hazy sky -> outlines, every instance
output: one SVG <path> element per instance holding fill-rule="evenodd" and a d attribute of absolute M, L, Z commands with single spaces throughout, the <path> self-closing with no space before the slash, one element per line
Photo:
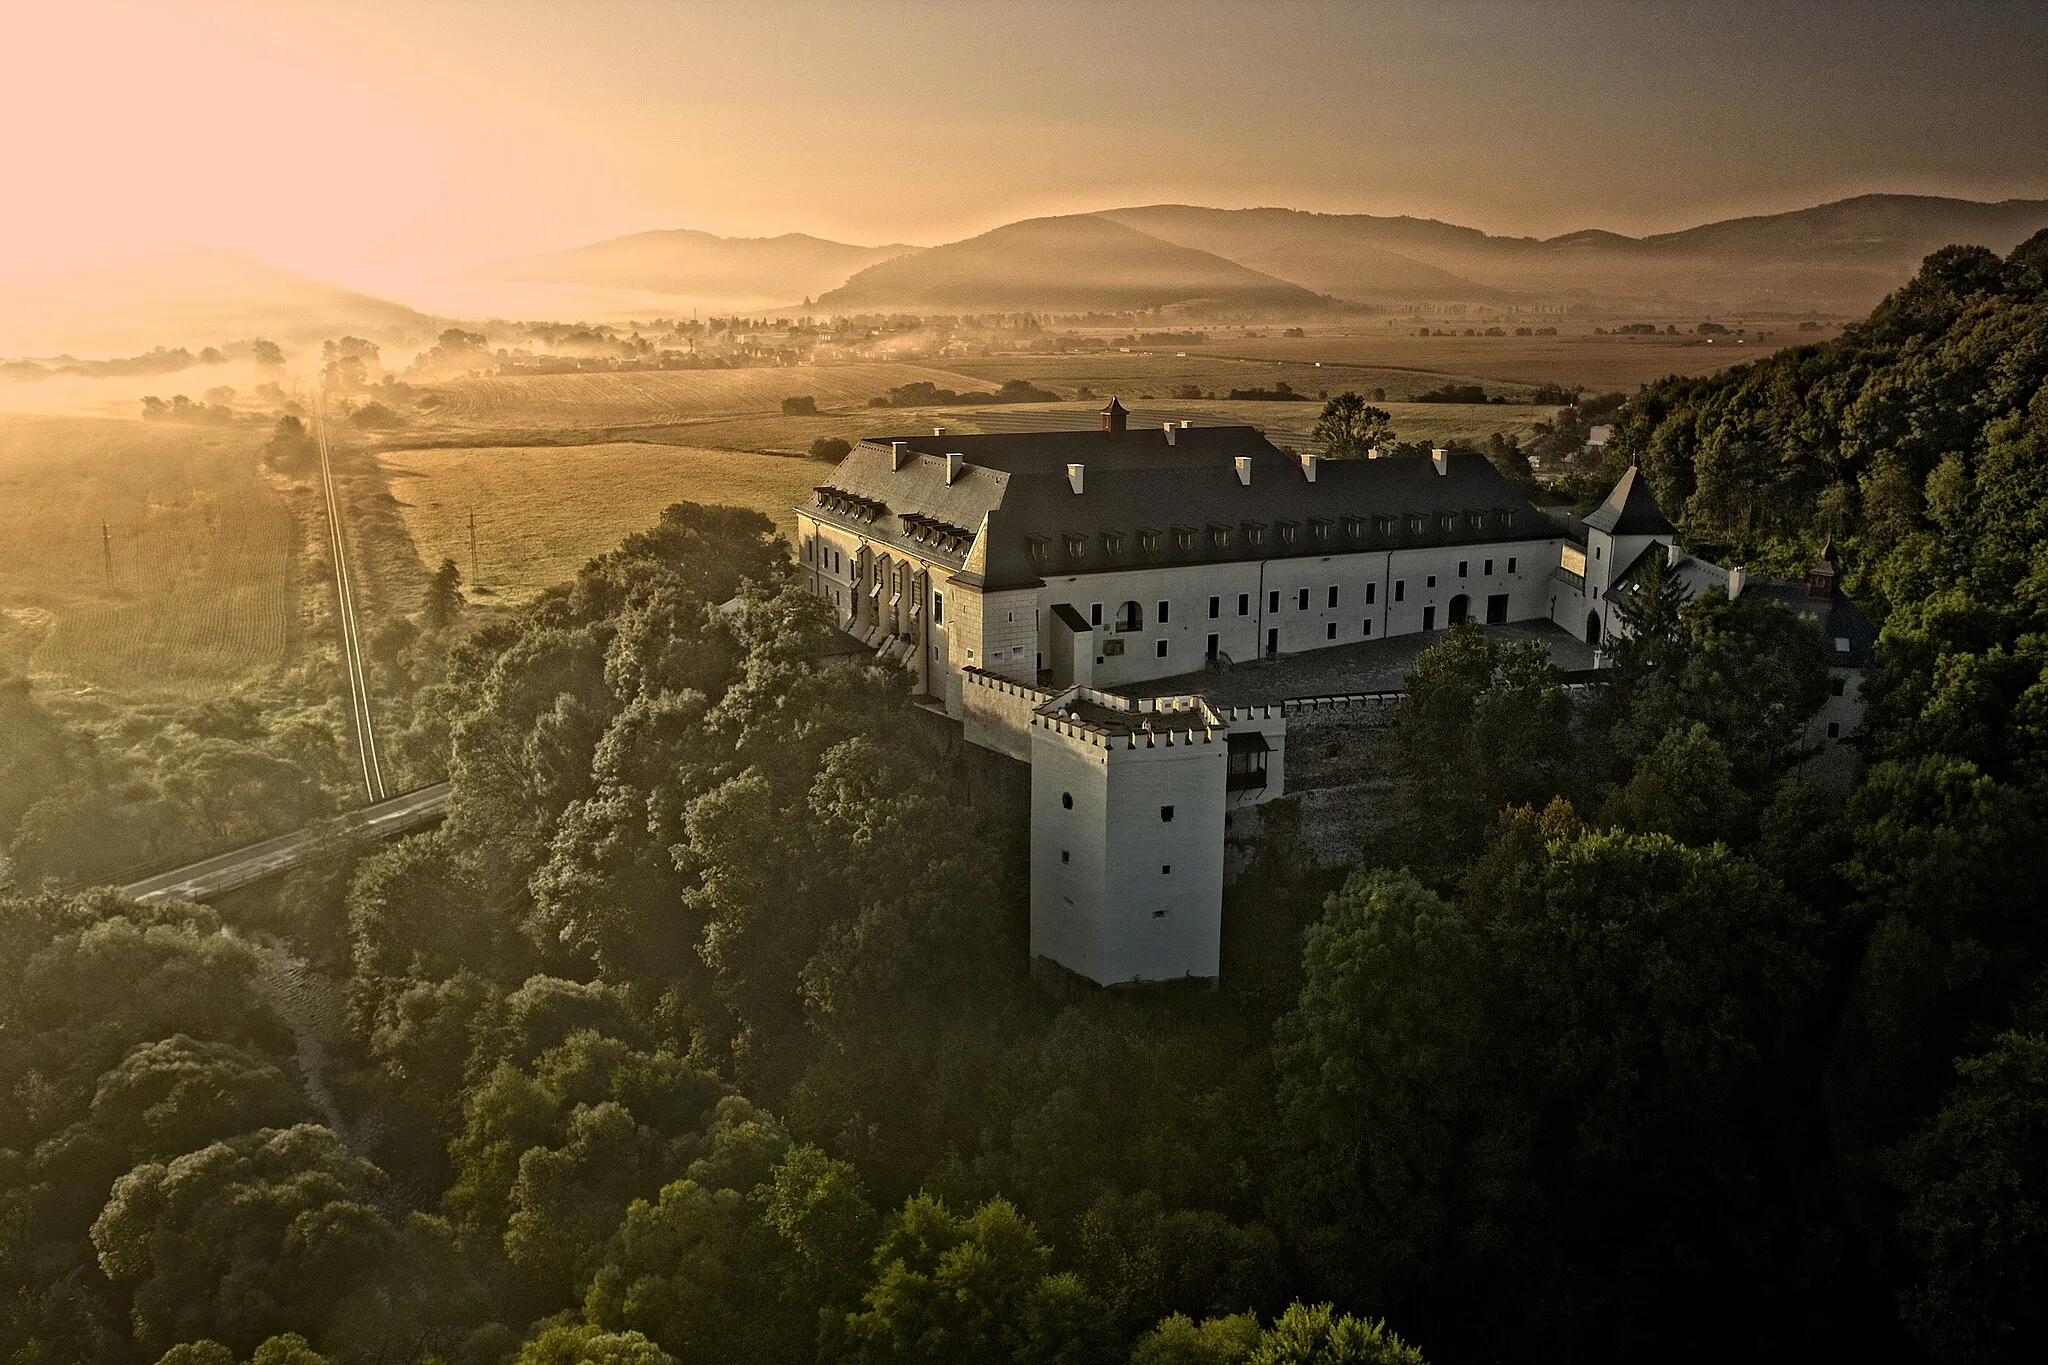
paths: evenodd
<path fill-rule="evenodd" d="M 368 284 L 391 283 L 487 258 L 661 226 L 760 236 L 794 229 L 861 243 L 948 241 L 1026 215 L 1164 201 L 1427 215 L 1503 233 L 1548 235 L 1592 225 L 1637 234 L 1874 191 L 2048 198 L 2048 4 L 1777 3 L 1145 3 L 772 3 L 318 0 L 0 0 L 0 116 L 6 131 L 0 261 L 19 269 L 178 239 L 234 247 L 287 267 Z"/>

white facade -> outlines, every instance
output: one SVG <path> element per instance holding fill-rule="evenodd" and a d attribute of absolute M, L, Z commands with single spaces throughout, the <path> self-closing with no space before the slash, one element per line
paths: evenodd
<path fill-rule="evenodd" d="M 1213 713 L 1196 703 L 1183 712 L 1157 714 L 1158 727 L 1136 732 L 1063 718 L 1056 707 L 1033 718 L 1032 733 L 1031 950 L 1097 983 L 1152 982 L 1219 975 L 1227 740 Z"/>
<path fill-rule="evenodd" d="M 1213 533 L 1238 555 L 1061 570 L 1084 556 L 1070 544 L 1062 560 L 991 575 L 991 520 L 1028 467 L 979 469 L 960 455 L 910 451 L 900 442 L 799 512 L 799 572 L 847 630 L 914 673 L 918 688 L 962 724 L 965 741 L 1031 764 L 1031 953 L 1101 985 L 1218 976 L 1226 812 L 1285 793 L 1286 705 L 1216 710 L 1199 696 L 1133 700 L 1107 690 L 1200 672 L 1209 658 L 1243 661 L 1444 629 L 1462 619 L 1501 624 L 1547 619 L 1596 646 L 1624 628 L 1609 591 L 1647 551 L 1677 555 L 1674 534 L 1633 470 L 1584 524 L 1542 522 L 1532 508 L 1448 511 L 1430 505 L 1429 461 L 1406 470 L 1394 496 L 1416 499 L 1421 510 L 1373 514 L 1371 541 L 1454 538 L 1490 526 L 1508 534 L 1464 544 L 1404 544 L 1350 550 L 1313 506 L 1325 490 L 1282 489 L 1294 500 L 1271 525 L 1289 553 L 1242 554 L 1265 543 L 1265 523 L 1205 521 L 1192 528 L 1126 500 L 1116 516 L 1162 520 L 1192 540 Z M 1072 462 L 1050 501 L 1042 477 L 1030 505 L 1049 542 L 1064 516 L 1083 514 L 1099 483 Z M 1846 738 L 1860 713 L 1858 670 L 1842 668 L 1843 689 L 1815 721 L 1816 732 Z M 1171 483 L 1173 472 L 1143 464 L 1123 470 Z M 1250 458 L 1222 496 L 1251 487 Z M 1738 591 L 1727 570 L 1686 559 Z M 1315 464 L 1305 461 L 1290 475 L 1316 485 Z M 1162 531 L 1100 531 L 1106 542 Z M 1331 543 L 1332 553 L 1302 553 L 1303 544 Z M 1085 546 L 1089 535 L 1065 530 L 1062 539 Z M 1349 705 L 1360 698 L 1329 697 L 1312 704 Z M 1033 522 L 1009 529 L 1021 541 Z"/>

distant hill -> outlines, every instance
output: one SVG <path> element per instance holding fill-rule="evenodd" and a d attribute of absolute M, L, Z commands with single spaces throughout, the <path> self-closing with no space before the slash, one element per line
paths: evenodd
<path fill-rule="evenodd" d="M 492 262 L 469 273 L 474 278 L 509 282 L 580 285 L 696 299 L 786 303 L 824 293 L 868 266 L 918 250 L 905 244 L 863 248 L 794 232 L 771 238 L 727 238 L 691 229 L 648 231 L 553 253 Z"/>
<path fill-rule="evenodd" d="M 1861 312 L 1914 272 L 1924 255 L 1952 242 L 1968 242 L 2004 252 L 2048 222 L 2048 200 L 1988 203 L 1924 196 L 1868 195 L 1797 211 L 1730 220 L 1643 238 L 1586 229 L 1551 239 L 1499 237 L 1433 219 L 1309 213 L 1285 209 L 1218 210 L 1171 204 L 1113 210 L 1098 215 L 1172 242 L 1209 252 L 1315 290 L 1357 300 L 1578 302 L 1605 308 L 1766 308 Z"/>
<path fill-rule="evenodd" d="M 445 324 L 405 305 L 288 272 L 234 252 L 202 247 L 179 247 L 26 280 L 0 282 L 7 305 L 0 309 L 0 355 L 126 355 L 160 346 L 198 348 L 262 335 L 291 349 L 343 334 L 361 335 L 386 345 L 424 344 Z"/>
<path fill-rule="evenodd" d="M 1316 291 L 1365 302 L 1440 300 L 1493 301 L 1504 297 L 1503 290 L 1473 282 L 1426 260 L 1424 252 L 1446 250 L 1460 242 L 1486 242 L 1483 233 L 1426 220 L 1319 214 L 1287 209 L 1221 210 L 1172 205 L 1106 211 L 1097 215 L 1175 244 L 1207 252 Z"/>
<path fill-rule="evenodd" d="M 847 312 L 887 310 L 1125 310 L 1196 304 L 1233 308 L 1321 310 L 1329 306 L 1315 292 L 1213 253 L 1173 243 L 1095 214 L 1028 219 L 974 237 L 868 267 L 816 301 L 822 310 Z"/>

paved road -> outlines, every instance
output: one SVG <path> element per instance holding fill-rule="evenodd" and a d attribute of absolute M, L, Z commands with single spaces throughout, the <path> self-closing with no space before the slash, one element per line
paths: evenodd
<path fill-rule="evenodd" d="M 139 901 L 191 900 L 204 901 L 296 867 L 327 836 L 340 833 L 372 838 L 390 837 L 430 824 L 445 813 L 449 799 L 449 783 L 443 782 L 364 808 L 333 821 L 254 844 L 125 886 L 122 890 Z"/>

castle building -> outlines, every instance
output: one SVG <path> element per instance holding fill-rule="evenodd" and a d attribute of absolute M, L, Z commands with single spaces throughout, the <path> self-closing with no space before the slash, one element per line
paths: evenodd
<path fill-rule="evenodd" d="M 1388 695 L 1426 638 L 1466 619 L 1550 639 L 1563 651 L 1601 643 L 1623 626 L 1611 600 L 1646 554 L 1677 555 L 1674 531 L 1633 469 L 1584 522 L 1557 519 L 1533 507 L 1481 454 L 1460 451 L 1337 462 L 1282 451 L 1251 426 L 1194 427 L 1182 422 L 1131 430 L 1123 405 L 1112 400 L 1098 430 L 864 439 L 797 510 L 799 576 L 863 645 L 909 669 L 928 705 L 960 725 L 963 740 L 1031 765 L 1031 949 L 1037 958 L 1101 984 L 1217 977 L 1227 822 L 1285 793 L 1288 716 Z"/>

